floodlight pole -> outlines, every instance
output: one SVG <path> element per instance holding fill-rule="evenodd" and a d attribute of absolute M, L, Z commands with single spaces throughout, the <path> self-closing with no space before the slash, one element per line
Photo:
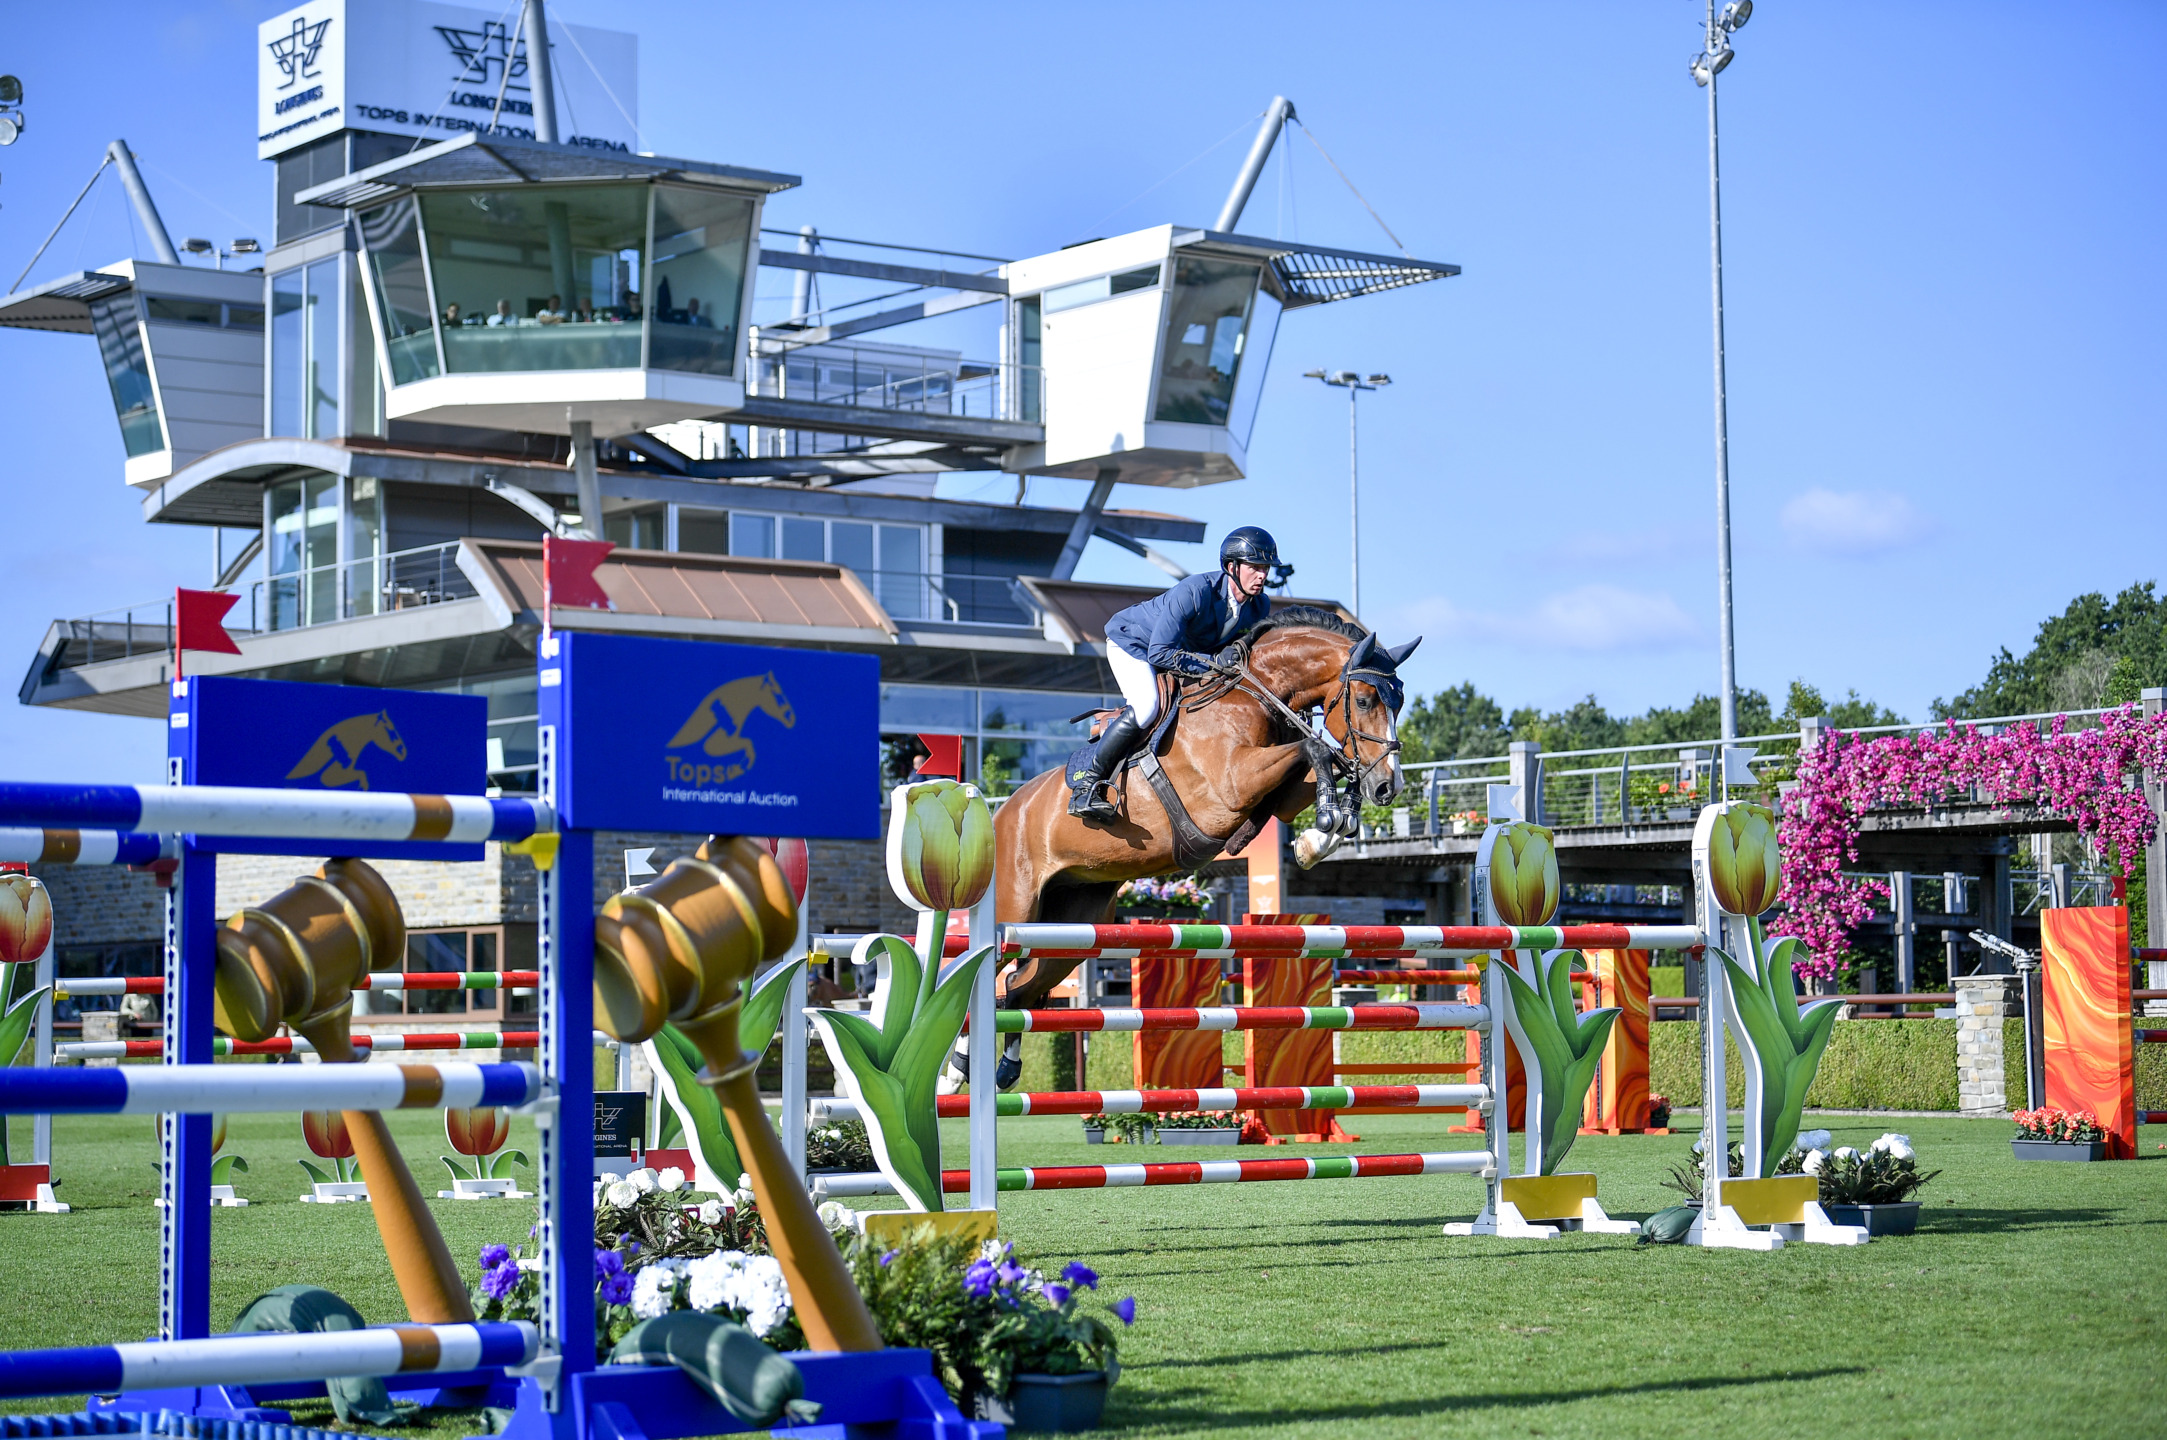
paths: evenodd
<path fill-rule="evenodd" d="M 543 143 L 557 143 L 558 139 L 553 90 L 553 76 L 550 64 L 550 48 L 543 0 L 527 0 L 524 18 L 525 43 L 530 89 L 534 110 L 535 138 Z"/>
<path fill-rule="evenodd" d="M 1719 146 L 1716 53 L 1729 48 L 1725 31 L 1719 26 L 1715 0 L 1709 0 L 1706 52 L 1710 59 L 1706 81 L 1709 137 L 1715 448 L 1719 599 L 1719 637 L 1721 668 L 1721 738 L 1725 743 L 1737 739 L 1738 731 L 1729 476 L 1728 467 L 1726 369 L 1720 198 Z"/>
<path fill-rule="evenodd" d="M 1366 381 L 1354 371 L 1327 372 L 1321 369 L 1305 372 L 1305 378 L 1315 378 L 1327 384 L 1347 389 L 1349 398 L 1350 523 L 1350 587 L 1349 606 L 1356 617 L 1360 616 L 1359 541 L 1358 430 L 1356 402 L 1361 391 L 1378 389 L 1391 382 L 1388 376 L 1373 373 Z"/>

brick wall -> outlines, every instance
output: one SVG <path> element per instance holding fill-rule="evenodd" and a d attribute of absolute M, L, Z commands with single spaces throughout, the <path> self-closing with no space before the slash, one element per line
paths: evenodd
<path fill-rule="evenodd" d="M 430 929 L 536 921 L 537 872 L 526 858 L 506 855 L 492 842 L 480 862 L 373 861 L 400 898 L 409 928 Z M 163 935 L 164 895 L 152 876 L 112 866 L 32 866 L 52 895 L 58 944 L 66 946 L 159 941 Z M 911 933 L 911 912 L 894 897 L 886 882 L 883 845 L 875 841 L 816 841 L 812 843 L 812 922 L 820 932 L 850 932 L 881 929 Z M 216 911 L 221 916 L 264 902 L 322 864 L 321 856 L 219 856 Z M 658 872 L 672 859 L 691 854 L 704 837 L 605 831 L 597 836 L 593 894 L 598 905 L 624 886 L 623 850 L 654 846 L 651 862 Z"/>

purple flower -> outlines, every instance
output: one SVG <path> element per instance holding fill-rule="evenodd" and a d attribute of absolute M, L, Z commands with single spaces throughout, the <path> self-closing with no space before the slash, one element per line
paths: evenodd
<path fill-rule="evenodd" d="M 620 1271 L 605 1278 L 599 1288 L 600 1298 L 606 1303 L 614 1305 L 627 1304 L 631 1298 L 634 1286 L 633 1277 Z"/>
<path fill-rule="evenodd" d="M 878 1257 L 878 1265 L 884 1268 L 890 1265 L 900 1253 L 899 1247 L 887 1251 Z"/>
<path fill-rule="evenodd" d="M 1003 1286 L 1013 1286 L 1026 1278 L 1030 1272 L 1012 1262 L 1004 1261 L 999 1267 L 996 1273 L 999 1281 Z"/>
<path fill-rule="evenodd" d="M 636 1256 L 639 1252 L 641 1247 L 637 1241 L 630 1238 L 629 1233 L 624 1238 L 627 1257 Z"/>
<path fill-rule="evenodd" d="M 625 1258 L 614 1250 L 602 1250 L 595 1253 L 595 1267 L 597 1279 L 604 1280 L 625 1274 Z"/>
<path fill-rule="evenodd" d="M 1097 1273 L 1080 1262 L 1071 1262 L 1061 1270 L 1061 1276 L 1065 1280 L 1088 1289 L 1096 1289 L 1099 1278 Z"/>
<path fill-rule="evenodd" d="M 992 1293 L 996 1279 L 996 1268 L 991 1261 L 980 1260 L 975 1262 L 964 1271 L 962 1286 L 967 1293 L 977 1297 L 984 1298 Z"/>
<path fill-rule="evenodd" d="M 511 1257 L 508 1247 L 502 1244 L 490 1244 L 482 1247 L 479 1253 L 480 1264 L 487 1270 L 503 1264 Z"/>
<path fill-rule="evenodd" d="M 1073 1292 L 1069 1286 L 1056 1283 L 1049 1283 L 1043 1287 L 1043 1294 L 1049 1303 L 1058 1308 L 1065 1305 Z"/>
<path fill-rule="evenodd" d="M 1112 1306 L 1113 1313 L 1120 1319 L 1124 1326 L 1133 1325 L 1136 1312 L 1136 1303 L 1134 1297 L 1125 1297 Z"/>
<path fill-rule="evenodd" d="M 483 1295 L 490 1300 L 502 1300 L 517 1286 L 520 1274 L 517 1264 L 508 1261 L 489 1268 L 481 1279 L 480 1288 Z"/>

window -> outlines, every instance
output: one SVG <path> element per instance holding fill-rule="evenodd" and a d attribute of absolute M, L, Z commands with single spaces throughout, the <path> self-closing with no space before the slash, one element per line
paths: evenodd
<path fill-rule="evenodd" d="M 775 553 L 775 522 L 773 517 L 732 512 L 730 519 L 730 555 L 772 558 Z"/>
<path fill-rule="evenodd" d="M 275 485 L 269 489 L 270 527 L 268 564 L 269 628 L 276 630 L 337 619 L 337 570 L 338 477 L 323 474 Z"/>
<path fill-rule="evenodd" d="M 438 353 L 422 250 L 418 204 L 413 196 L 405 196 L 391 204 L 362 214 L 360 224 L 378 299 L 377 327 L 384 338 L 394 384 L 404 384 L 438 374 Z"/>
<path fill-rule="evenodd" d="M 1087 734 L 1087 722 L 1071 723 L 1070 716 L 1121 702 L 1119 697 L 1082 692 L 977 690 L 957 687 L 887 684 L 881 687 L 880 710 L 884 773 L 890 783 L 902 783 L 923 748 L 915 738 L 919 733 L 958 734 L 965 738 L 965 768 L 989 795 L 1004 795 L 1040 772 L 1059 767 Z"/>
<path fill-rule="evenodd" d="M 1043 310 L 1049 314 L 1125 294 L 1155 288 L 1159 282 L 1161 266 L 1154 264 L 1118 274 L 1103 276 L 1050 289 L 1043 295 Z"/>
<path fill-rule="evenodd" d="M 729 518 L 726 512 L 682 507 L 677 514 L 678 550 L 689 553 L 725 555 L 730 554 L 729 535 Z"/>
<path fill-rule="evenodd" d="M 358 477 L 350 480 L 349 558 L 353 562 L 348 572 L 351 615 L 377 614 L 386 577 L 383 573 L 383 518 L 381 488 L 374 477 Z"/>
<path fill-rule="evenodd" d="M 629 549 L 660 550 L 665 548 L 664 526 L 667 511 L 659 505 L 640 510 L 624 511 L 606 516 L 603 522 L 604 538 Z"/>
<path fill-rule="evenodd" d="M 926 588 L 922 552 L 924 533 L 919 527 L 881 525 L 879 529 L 879 564 L 876 582 L 876 592 L 884 609 L 897 618 L 922 619 L 926 609 L 924 592 Z"/>
<path fill-rule="evenodd" d="M 438 975 L 492 974 L 504 970 L 535 969 L 534 927 L 530 924 L 509 924 L 495 927 L 408 931 L 403 970 Z M 511 1028 L 532 1028 L 538 1009 L 533 989 L 469 988 L 462 984 L 457 988 L 419 988 L 400 991 L 360 991 L 355 996 L 357 1018 L 438 1017 L 460 1021 L 493 1021 Z M 435 1028 L 427 1023 L 412 1028 Z"/>
<path fill-rule="evenodd" d="M 147 319 L 152 322 L 176 323 L 215 327 L 221 326 L 222 308 L 218 302 L 157 296 L 146 296 Z"/>
<path fill-rule="evenodd" d="M 334 257 L 272 276 L 271 381 L 271 435 L 326 438 L 339 434 L 340 357 L 338 337 L 340 260 Z"/>
<path fill-rule="evenodd" d="M 91 317 L 120 426 L 126 454 L 131 458 L 155 452 L 165 447 L 164 436 L 157 408 L 134 294 L 124 294 L 99 300 L 90 305 Z"/>
<path fill-rule="evenodd" d="M 1245 349 L 1245 335 L 1262 274 L 1257 266 L 1181 257 L 1176 265 L 1156 414 L 1156 420 L 1225 426 L 1231 423 L 1237 376 Z M 1254 399 L 1249 396 L 1248 408 L 1253 419 Z"/>
<path fill-rule="evenodd" d="M 1017 335 L 1017 401 L 1015 418 L 1031 423 L 1043 420 L 1043 375 L 1042 302 L 1037 296 L 1019 301 L 1016 308 Z"/>
<path fill-rule="evenodd" d="M 647 248 L 649 186 L 630 185 L 429 193 L 419 201 L 447 368 L 452 374 L 635 367 L 641 364 L 645 311 L 642 258 Z"/>
<path fill-rule="evenodd" d="M 796 560 L 825 561 L 824 522 L 816 519 L 801 519 L 792 517 L 781 520 L 781 558 Z"/>
<path fill-rule="evenodd" d="M 751 200 L 732 195 L 659 187 L 655 191 L 653 262 L 654 296 L 650 367 L 727 376 L 734 373 L 738 321 L 754 206 Z"/>

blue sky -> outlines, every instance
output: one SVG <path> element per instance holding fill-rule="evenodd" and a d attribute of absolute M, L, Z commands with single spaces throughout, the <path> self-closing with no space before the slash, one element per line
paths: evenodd
<path fill-rule="evenodd" d="M 1316 366 L 1390 372 L 1396 384 L 1362 403 L 1364 611 L 1392 642 L 1423 633 L 1416 688 L 1471 681 L 1507 704 L 1562 705 L 1590 692 L 1622 712 L 1716 688 L 1705 105 L 1686 73 L 1700 14 L 1694 3 L 1377 5 L 1335 20 L 1312 5 L 772 7 L 563 0 L 555 14 L 640 35 L 642 128 L 648 149 L 803 174 L 768 223 L 1014 257 L 1164 221 L 1210 223 L 1263 105 L 1281 92 L 1414 254 L 1464 265 L 1460 278 L 1295 314 L 1282 327 L 1245 481 L 1188 493 L 1122 489 L 1115 503 L 1158 508 L 1276 531 L 1306 594 L 1347 592 L 1346 398 L 1301 376 Z M 2078 593 L 2152 579 L 2167 506 L 2162 148 L 2167 8 L 1912 4 L 1898 7 L 1764 0 L 1722 82 L 1740 680 L 1779 696 L 1792 678 L 1861 691 L 1917 719 Z M 102 31 L 130 38 L 84 68 L 79 14 L 45 5 L 14 14 L 0 63 L 25 79 L 30 129 L 0 161 L 0 283 L 19 269 L 117 134 L 136 148 L 174 235 L 268 235 L 272 173 L 251 145 L 254 25 L 280 8 L 267 4 L 116 4 L 98 12 Z M 142 525 L 91 343 L 74 337 L 1 330 L 0 669 L 17 678 L 49 619 L 151 598 L 209 573 L 206 532 Z M 0 706 L 6 773 L 53 778 L 154 778 L 161 736 L 151 723 Z M 1288 162 L 1270 167 L 1241 228 L 1354 248 L 1391 245 L 1298 130 Z M 117 186 L 105 180 L 32 278 L 137 251 Z M 1150 582 L 1158 573 L 1100 543 L 1083 573 Z M 957 476 L 943 493 L 1010 499 L 1009 477 Z M 1037 480 L 1033 501 L 1073 504 L 1081 484 Z"/>

